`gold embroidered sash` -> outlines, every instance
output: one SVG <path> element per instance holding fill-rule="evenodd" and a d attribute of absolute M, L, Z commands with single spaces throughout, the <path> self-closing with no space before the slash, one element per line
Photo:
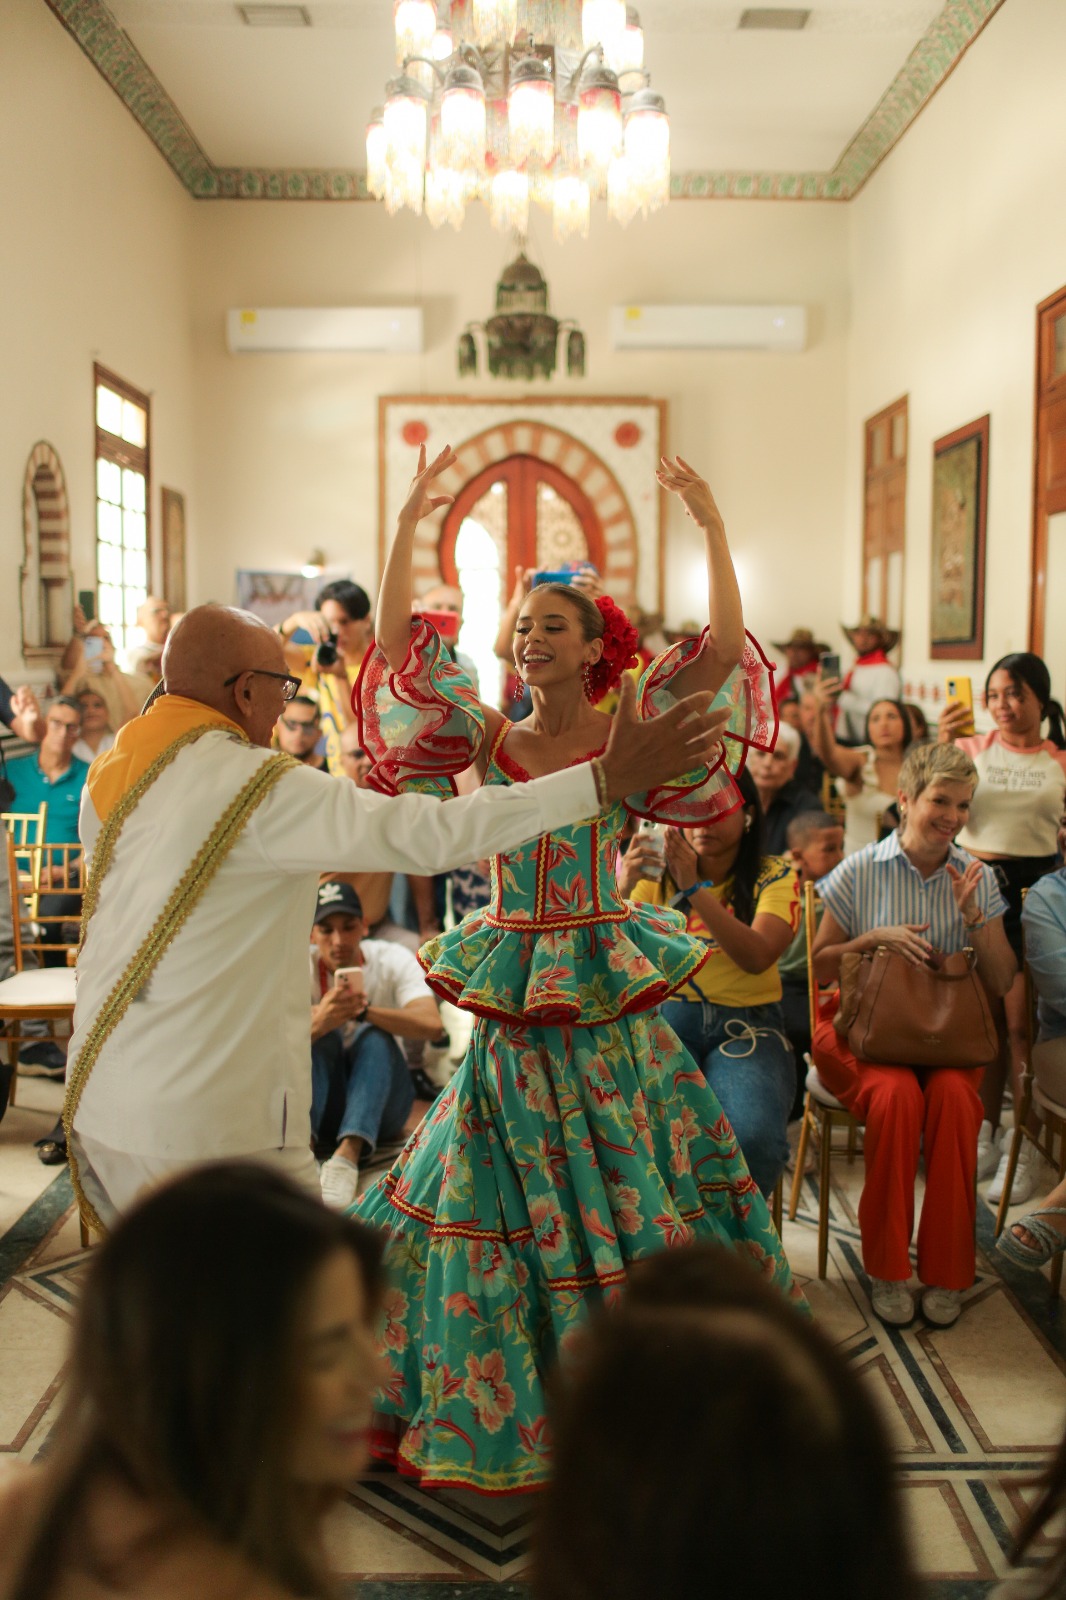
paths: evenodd
<path fill-rule="evenodd" d="M 258 806 L 285 772 L 297 764 L 293 758 L 277 752 L 260 766 L 222 814 L 99 1011 L 69 1072 L 63 1111 L 71 1177 L 82 1219 L 102 1234 L 106 1228 L 82 1188 L 72 1144 L 73 1123 L 83 1091 L 102 1048 L 196 906 Z M 111 861 L 120 830 L 140 800 L 181 749 L 207 732 L 216 731 L 216 725 L 206 725 L 189 730 L 165 749 L 111 811 L 100 834 L 88 872 L 84 901 L 79 954 L 84 945 L 90 920 L 96 910 L 99 884 Z"/>

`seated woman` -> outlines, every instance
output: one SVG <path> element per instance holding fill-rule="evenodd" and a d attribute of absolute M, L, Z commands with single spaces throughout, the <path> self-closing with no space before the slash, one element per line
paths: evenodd
<path fill-rule="evenodd" d="M 278 1600 L 332 1596 L 322 1535 L 322 1515 L 367 1463 L 371 1397 L 381 1373 L 372 1335 L 382 1296 L 381 1245 L 366 1228 L 328 1209 L 275 1172 L 250 1164 L 204 1166 L 151 1193 L 93 1254 L 79 1307 L 65 1405 L 44 1463 L 13 1471 L 0 1489 L 0 1596 L 2 1600 L 97 1595 L 157 1600 L 195 1594 L 201 1600 Z"/>
<path fill-rule="evenodd" d="M 961 1291 L 973 1283 L 974 1267 L 976 1140 L 981 1119 L 980 1068 L 919 1069 L 856 1059 L 826 1016 L 815 1030 L 811 1055 L 826 1085 L 865 1125 L 866 1182 L 858 1210 L 864 1263 L 870 1277 L 873 1311 L 882 1321 L 904 1327 L 914 1316 L 909 1248 L 914 1219 L 914 1186 L 920 1153 L 925 1155 L 926 1187 L 916 1247 L 924 1316 L 938 1326 L 949 1326 L 960 1315 Z M 843 955 L 886 947 L 919 968 L 936 952 L 950 954 L 972 946 L 978 974 L 992 995 L 1003 996 L 1017 971 L 1003 928 L 1005 904 L 990 868 L 972 859 L 952 842 L 966 821 L 978 776 L 970 759 L 949 745 L 921 745 L 910 751 L 899 773 L 900 832 L 847 858 L 818 887 L 826 909 L 813 947 L 816 973 L 823 984 L 839 979 Z"/>
<path fill-rule="evenodd" d="M 666 873 L 659 881 L 649 876 L 649 835 L 638 831 L 622 861 L 621 892 L 637 902 L 678 907 L 686 916 L 688 933 L 709 944 L 709 958 L 662 1007 L 662 1015 L 700 1066 L 728 1118 L 755 1181 L 764 1194 L 772 1193 L 788 1156 L 787 1125 L 797 1083 L 795 1059 L 785 1031 L 781 978 L 776 965 L 798 931 L 799 903 L 796 872 L 786 859 L 762 854 L 762 811 L 752 778 L 746 769 L 736 780 L 744 803 L 720 822 L 665 833 Z"/>
<path fill-rule="evenodd" d="M 845 748 L 836 741 L 832 724 L 832 709 L 841 684 L 836 678 L 819 679 L 813 691 L 818 709 L 812 740 L 814 751 L 832 776 L 845 780 L 845 855 L 849 855 L 878 839 L 878 817 L 895 801 L 900 768 L 911 739 L 911 726 L 905 707 L 896 700 L 875 700 L 866 718 L 864 744 Z"/>
<path fill-rule="evenodd" d="M 572 1369 L 557 1375 L 552 1413 L 556 1470 L 537 1507 L 533 1568 L 534 1599 L 690 1600 L 716 1592 L 715 1574 L 737 1572 L 745 1600 L 843 1600 L 912 1600 L 916 1587 L 889 1440 L 872 1395 L 825 1333 L 797 1313 L 742 1264 L 712 1245 L 697 1244 L 659 1254 L 635 1265 L 621 1308 L 590 1326 Z M 708 1450 L 709 1438 L 728 1443 Z"/>
<path fill-rule="evenodd" d="M 97 690 L 88 687 L 81 690 L 76 697 L 82 716 L 80 735 L 72 750 L 76 758 L 90 764 L 96 756 L 112 748 L 115 741 L 115 731 L 111 726 L 109 709 L 106 700 Z"/>

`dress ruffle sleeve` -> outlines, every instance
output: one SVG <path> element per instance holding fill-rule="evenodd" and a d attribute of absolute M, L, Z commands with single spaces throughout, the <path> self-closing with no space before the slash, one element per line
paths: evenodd
<path fill-rule="evenodd" d="M 389 795 L 418 791 L 444 798 L 456 793 L 455 777 L 476 759 L 485 735 L 485 719 L 479 697 L 468 674 L 448 657 L 436 628 L 424 619 L 413 618 L 409 651 L 401 669 L 393 673 L 377 645 L 367 654 L 352 693 L 352 709 L 358 721 L 362 746 L 374 760 L 366 781 L 369 787 Z"/>
<path fill-rule="evenodd" d="M 776 742 L 778 721 L 773 685 L 773 668 L 756 639 L 748 632 L 740 661 L 714 699 L 711 710 L 729 707 L 730 715 L 724 731 L 722 752 L 712 767 L 704 766 L 672 782 L 626 798 L 626 806 L 633 814 L 675 826 L 692 826 L 724 816 L 741 804 L 741 796 L 733 777 L 743 770 L 749 748 L 771 750 Z M 645 671 L 638 687 L 638 714 L 645 719 L 661 715 L 677 702 L 671 686 L 680 671 L 702 650 L 707 630 L 699 638 L 681 640 L 655 659 Z"/>

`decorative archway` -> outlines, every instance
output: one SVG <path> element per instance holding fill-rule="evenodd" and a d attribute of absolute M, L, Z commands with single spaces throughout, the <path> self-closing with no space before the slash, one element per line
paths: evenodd
<path fill-rule="evenodd" d="M 24 659 L 55 656 L 69 640 L 73 602 L 73 575 L 70 558 L 71 541 L 69 503 L 63 468 L 57 452 L 47 441 L 39 441 L 30 452 L 24 475 L 23 494 L 24 554 L 19 576 L 22 626 L 22 651 Z"/>

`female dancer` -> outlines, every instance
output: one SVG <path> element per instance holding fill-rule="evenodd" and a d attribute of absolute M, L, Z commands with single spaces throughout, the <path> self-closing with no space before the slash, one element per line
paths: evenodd
<path fill-rule="evenodd" d="M 699 1235 L 734 1245 L 787 1291 L 795 1292 L 769 1213 L 740 1155 L 732 1130 L 698 1069 L 654 1009 L 702 964 L 708 948 L 686 936 L 679 912 L 628 905 L 618 894 L 613 867 L 626 807 L 619 804 L 590 821 L 543 837 L 493 860 L 491 904 L 423 947 L 420 958 L 434 990 L 477 1015 L 465 1062 L 393 1168 L 353 1209 L 389 1234 L 384 1353 L 390 1369 L 374 1449 L 429 1486 L 457 1485 L 496 1494 L 534 1487 L 549 1475 L 542 1376 L 594 1303 L 615 1298 L 631 1261 Z M 533 588 L 519 610 L 514 635 L 515 666 L 534 699 L 532 716 L 518 726 L 478 703 L 455 667 L 440 664 L 440 642 L 428 624 L 411 619 L 411 554 L 416 521 L 446 500 L 429 492 L 454 458 L 446 450 L 427 468 L 425 451 L 383 575 L 378 608 L 378 645 L 361 676 L 362 743 L 380 762 L 370 781 L 387 790 L 412 775 L 449 775 L 475 761 L 485 784 L 516 783 L 587 759 L 603 748 L 611 722 L 592 703 L 621 678 L 636 636 L 617 607 L 552 583 Z M 740 599 L 721 519 L 706 483 L 681 460 L 661 467 L 658 481 L 679 495 L 705 535 L 711 626 L 703 638 L 676 645 L 647 670 L 639 693 L 643 715 L 655 716 L 678 694 L 720 690 L 741 761 L 745 744 L 773 742 L 773 707 L 766 662 L 744 638 Z M 728 812 L 737 804 L 732 779 L 721 764 L 627 801 L 636 812 L 681 824 Z"/>

